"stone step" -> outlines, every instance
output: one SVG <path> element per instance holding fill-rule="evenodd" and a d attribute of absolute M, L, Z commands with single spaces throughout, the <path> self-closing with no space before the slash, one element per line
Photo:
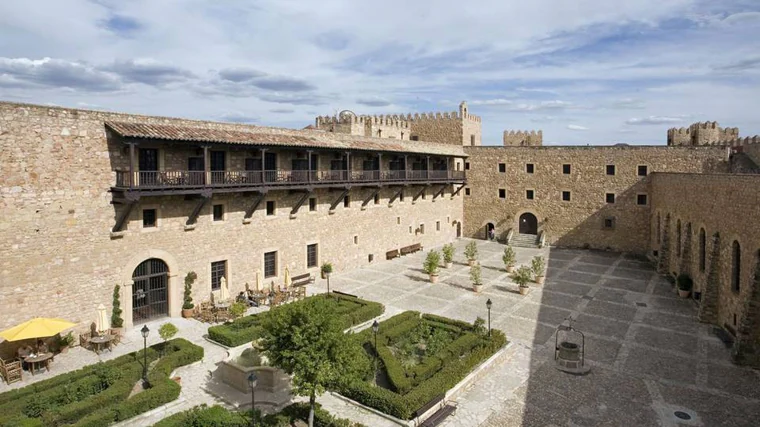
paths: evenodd
<path fill-rule="evenodd" d="M 511 246 L 527 248 L 538 248 L 537 240 L 537 236 L 528 234 L 515 234 L 512 238 L 510 242 Z"/>

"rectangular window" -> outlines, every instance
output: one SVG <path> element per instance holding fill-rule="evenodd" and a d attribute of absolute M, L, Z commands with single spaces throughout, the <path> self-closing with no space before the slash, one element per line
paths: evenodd
<path fill-rule="evenodd" d="M 562 167 L 563 174 L 570 174 L 571 172 L 571 165 L 569 164 L 563 164 Z"/>
<path fill-rule="evenodd" d="M 397 225 L 400 225 L 401 219 L 399 215 L 397 218 Z"/>
<path fill-rule="evenodd" d="M 531 174 L 535 173 L 534 172 L 534 164 L 530 163 L 526 164 L 526 173 Z"/>
<path fill-rule="evenodd" d="M 615 194 L 613 193 L 606 193 L 605 199 L 606 197 L 606 203 L 610 204 L 614 204 L 615 202 Z"/>
<path fill-rule="evenodd" d="M 227 260 L 223 261 L 211 262 L 211 282 L 212 290 L 217 290 L 221 288 L 221 277 L 226 279 L 226 272 Z"/>
<path fill-rule="evenodd" d="M 215 204 L 217 205 L 213 205 L 213 221 L 223 221 L 224 217 L 224 206 L 221 204 Z"/>
<path fill-rule="evenodd" d="M 143 228 L 152 228 L 157 226 L 157 220 L 156 209 L 143 209 Z"/>
<path fill-rule="evenodd" d="M 374 203 L 375 205 L 379 205 L 380 203 L 380 197 L 379 193 L 374 195 Z"/>
<path fill-rule="evenodd" d="M 410 138 L 411 141 L 417 141 L 419 140 L 419 136 L 417 135 L 411 135 Z"/>
<path fill-rule="evenodd" d="M 640 176 L 647 176 L 648 174 L 648 167 L 645 165 L 639 165 L 637 168 L 637 175 Z"/>
<path fill-rule="evenodd" d="M 356 235 L 354 236 L 353 237 L 353 241 L 355 245 L 358 244 L 358 236 Z"/>
<path fill-rule="evenodd" d="M 317 267 L 318 263 L 318 244 L 311 244 L 307 246 L 307 268 Z"/>
<path fill-rule="evenodd" d="M 470 168 L 470 164 L 469 162 L 465 162 L 465 170 L 469 170 Z"/>
<path fill-rule="evenodd" d="M 350 206 L 350 196 L 346 195 L 344 198 L 343 202 L 344 208 L 349 208 Z"/>
<path fill-rule="evenodd" d="M 647 195 L 645 194 L 638 194 L 637 197 L 637 205 L 647 205 Z"/>
<path fill-rule="evenodd" d="M 468 196 L 470 195 L 470 188 L 465 188 L 465 195 Z"/>
<path fill-rule="evenodd" d="M 276 210 L 275 206 L 275 201 L 267 201 L 266 206 L 266 214 L 267 216 L 271 216 L 275 215 L 275 210 Z"/>
<path fill-rule="evenodd" d="M 400 202 L 404 202 L 404 192 L 402 189 L 399 194 L 399 200 Z"/>
<path fill-rule="evenodd" d="M 570 191 L 562 191 L 562 200 L 565 201 L 570 201 L 571 199 L 571 195 Z"/>
<path fill-rule="evenodd" d="M 504 199 L 506 198 L 506 190 L 504 189 L 499 189 L 499 198 Z"/>
<path fill-rule="evenodd" d="M 420 224 L 419 229 L 420 230 L 420 234 L 425 234 L 425 226 L 424 224 Z"/>
<path fill-rule="evenodd" d="M 606 229 L 614 229 L 615 227 L 615 218 L 613 217 L 608 217 L 604 219 L 603 227 Z"/>
<path fill-rule="evenodd" d="M 413 234 L 413 230 L 412 226 L 409 226 L 409 234 Z"/>
<path fill-rule="evenodd" d="M 526 199 L 529 200 L 533 200 L 534 198 L 534 190 L 526 190 Z"/>
<path fill-rule="evenodd" d="M 317 202 L 316 198 L 310 198 L 309 201 L 309 211 L 316 211 L 317 209 Z"/>
<path fill-rule="evenodd" d="M 436 221 L 436 231 L 440 231 L 440 221 Z"/>
<path fill-rule="evenodd" d="M 277 251 L 269 252 L 264 254 L 264 277 L 266 278 L 275 277 L 277 274 Z"/>
<path fill-rule="evenodd" d="M 500 173 L 505 173 L 506 171 L 506 164 L 504 163 L 499 163 L 498 165 L 498 169 Z"/>
<path fill-rule="evenodd" d="M 473 146 L 475 145 L 475 135 L 470 135 L 470 145 Z"/>
<path fill-rule="evenodd" d="M 606 168 L 606 175 L 615 175 L 615 165 L 607 165 Z"/>

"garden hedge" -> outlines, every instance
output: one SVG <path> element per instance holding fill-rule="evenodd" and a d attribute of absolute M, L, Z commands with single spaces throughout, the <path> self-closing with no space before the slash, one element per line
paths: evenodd
<path fill-rule="evenodd" d="M 259 337 L 261 333 L 260 323 L 268 312 L 263 312 L 258 314 L 242 317 L 230 323 L 209 327 L 208 334 L 210 339 L 228 347 L 236 347 L 253 341 Z M 380 303 L 363 300 L 355 297 L 331 293 L 329 298 L 337 303 L 336 312 L 344 329 L 360 324 L 380 315 L 384 312 L 384 306 Z M 321 294 L 308 298 L 326 298 L 326 294 Z M 302 300 L 290 304 L 300 304 Z"/>

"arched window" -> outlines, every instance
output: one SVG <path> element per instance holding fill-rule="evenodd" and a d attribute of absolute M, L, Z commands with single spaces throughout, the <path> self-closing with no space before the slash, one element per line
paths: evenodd
<path fill-rule="evenodd" d="M 681 230 L 681 223 L 680 218 L 677 222 L 676 232 L 677 236 L 676 247 L 676 255 L 679 256 L 681 255 L 681 237 L 682 239 Z"/>
<path fill-rule="evenodd" d="M 741 269 L 741 250 L 740 245 L 738 241 L 734 241 L 732 245 L 732 270 L 731 277 L 732 289 L 735 293 L 740 291 Z"/>
<path fill-rule="evenodd" d="M 704 228 L 701 228 L 699 234 L 699 271 L 704 273 L 706 266 L 706 237 Z"/>

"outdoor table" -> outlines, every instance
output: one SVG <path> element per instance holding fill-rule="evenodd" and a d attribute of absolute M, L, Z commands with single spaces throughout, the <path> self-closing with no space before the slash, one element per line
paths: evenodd
<path fill-rule="evenodd" d="M 101 349 L 101 346 L 106 345 L 110 351 L 110 344 L 113 338 L 109 333 L 105 335 L 99 336 L 88 339 L 90 343 L 95 344 L 95 351 L 98 355 Z"/>
<path fill-rule="evenodd" d="M 44 353 L 36 355 L 31 355 L 24 358 L 24 362 L 28 363 L 30 373 L 34 376 L 35 370 L 35 365 L 43 363 L 47 371 L 49 371 L 49 364 L 50 360 L 54 357 L 54 353 Z"/>
<path fill-rule="evenodd" d="M 268 297 L 267 294 L 261 293 L 256 293 L 252 295 L 252 297 L 257 304 L 259 306 L 263 306 L 266 301 Z"/>

